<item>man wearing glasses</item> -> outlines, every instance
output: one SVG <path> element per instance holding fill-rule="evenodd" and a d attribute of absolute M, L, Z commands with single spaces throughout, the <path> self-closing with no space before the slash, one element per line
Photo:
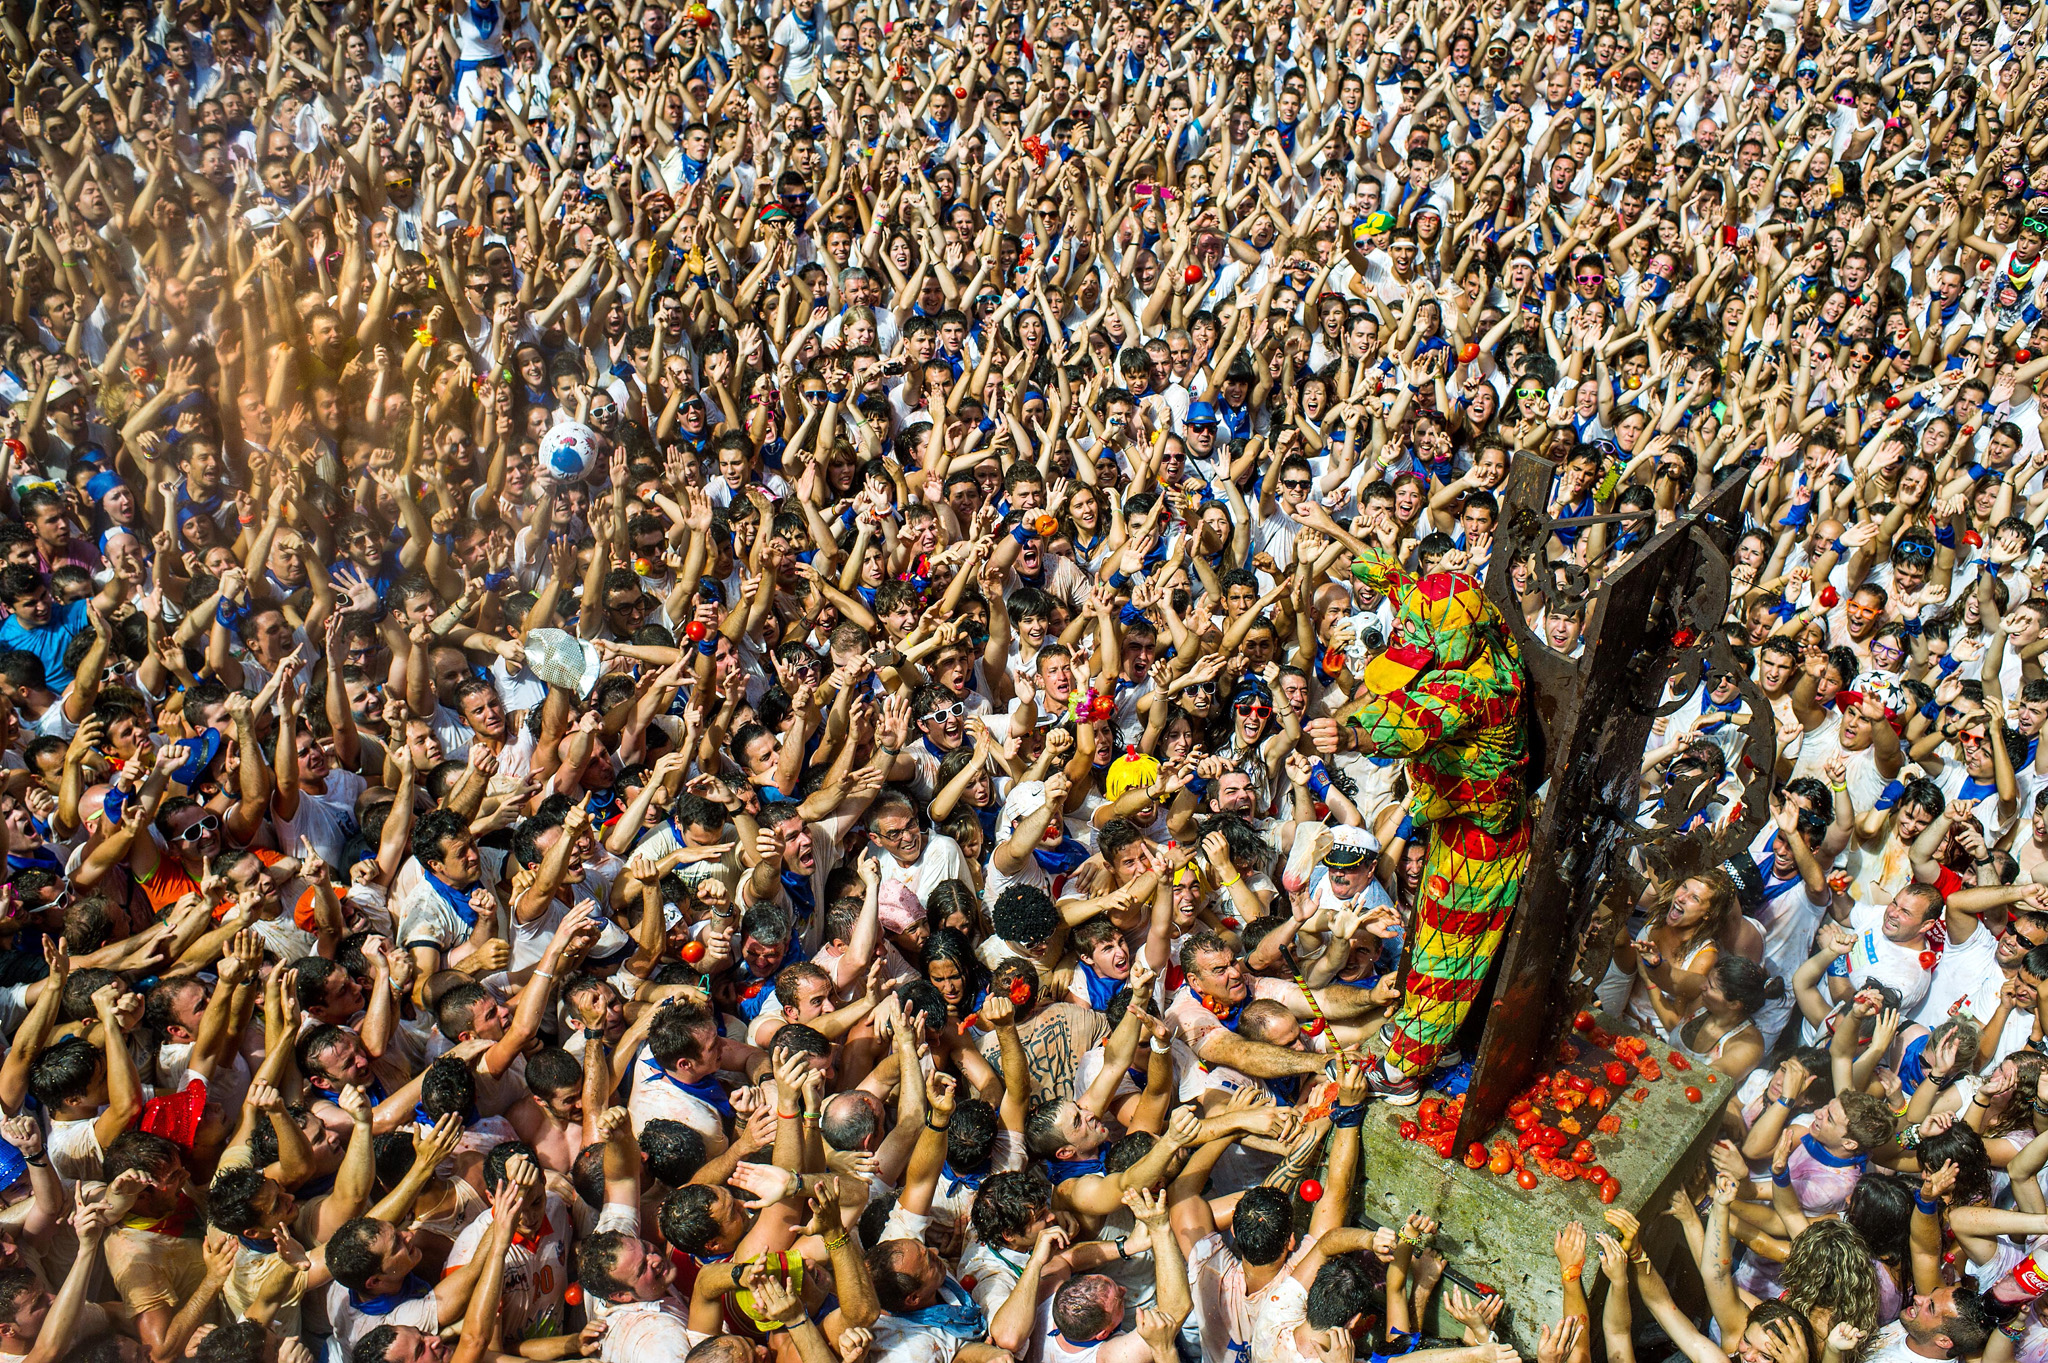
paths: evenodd
<path fill-rule="evenodd" d="M 966 737 L 967 702 L 936 682 L 918 688 L 911 698 L 911 711 L 922 737 L 895 758 L 894 772 L 900 774 L 906 761 L 915 765 L 912 785 L 921 800 L 930 801 L 936 792 L 937 773 L 945 757 L 962 746 Z"/>
<path fill-rule="evenodd" d="M 1261 518 L 1254 531 L 1253 552 L 1266 554 L 1283 573 L 1293 562 L 1294 542 L 1300 531 L 1300 521 L 1304 506 L 1313 498 L 1315 474 L 1307 460 L 1296 455 L 1282 461 L 1276 474 L 1269 474 L 1260 490 L 1259 507 Z M 1286 449 L 1293 442 L 1284 436 L 1279 446 Z"/>
<path fill-rule="evenodd" d="M 883 881 L 906 885 L 922 901 L 945 880 L 968 878 L 967 862 L 957 842 L 945 834 L 926 831 L 909 797 L 897 791 L 884 791 L 868 811 L 867 828 Z"/>

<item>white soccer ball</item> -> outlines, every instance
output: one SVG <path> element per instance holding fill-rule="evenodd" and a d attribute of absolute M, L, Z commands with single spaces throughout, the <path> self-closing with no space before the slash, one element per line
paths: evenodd
<path fill-rule="evenodd" d="M 549 475 L 559 481 L 576 482 L 586 477 L 599 458 L 600 437 L 588 426 L 574 421 L 553 425 L 541 439 L 539 453 L 540 462 Z"/>

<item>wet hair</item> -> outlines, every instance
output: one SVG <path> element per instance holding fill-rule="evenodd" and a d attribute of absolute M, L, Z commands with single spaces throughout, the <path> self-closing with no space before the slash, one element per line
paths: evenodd
<path fill-rule="evenodd" d="M 991 1158 L 995 1138 L 999 1129 L 999 1114 L 993 1105 L 980 1098 L 962 1098 L 958 1102 L 947 1131 L 946 1162 L 957 1172 L 975 1172 L 983 1168 Z"/>
<path fill-rule="evenodd" d="M 1261 1186 L 1244 1191 L 1232 1217 L 1231 1234 L 1238 1257 L 1248 1265 L 1261 1266 L 1278 1262 L 1285 1254 L 1294 1237 L 1293 1199 L 1279 1189 Z"/>
<path fill-rule="evenodd" d="M 1319 1269 L 1310 1287 L 1307 1300 L 1307 1322 L 1313 1330 L 1326 1330 L 1348 1324 L 1352 1319 L 1370 1310 L 1372 1297 L 1371 1279 L 1363 1258 L 1353 1253 L 1329 1258 Z"/>
<path fill-rule="evenodd" d="M 1982 1136 L 1965 1124 L 1957 1121 L 1941 1132 L 1923 1138 L 1920 1145 L 1920 1161 L 1923 1168 L 1935 1169 L 1953 1161 L 1958 1171 L 1952 1195 L 1954 1205 L 1988 1204 L 1992 1195 L 1988 1159 Z"/>
<path fill-rule="evenodd" d="M 702 1134 L 684 1123 L 666 1118 L 655 1118 L 648 1121 L 642 1129 L 638 1139 L 648 1173 L 660 1182 L 673 1188 L 679 1188 L 689 1183 L 707 1160 L 707 1150 Z"/>
<path fill-rule="evenodd" d="M 660 1231 L 671 1246 L 686 1253 L 699 1254 L 704 1253 L 717 1237 L 720 1228 L 711 1211 L 716 1190 L 710 1186 L 691 1184 L 674 1189 L 663 1201 L 659 1214 Z"/>
<path fill-rule="evenodd" d="M 940 926 L 933 930 L 922 951 L 920 965 L 928 983 L 932 964 L 938 961 L 950 961 L 962 976 L 966 1000 L 970 1003 L 980 995 L 987 974 L 972 944 L 965 934 L 950 926 Z"/>
<path fill-rule="evenodd" d="M 1051 1205 L 1052 1189 L 1037 1171 L 1025 1170 L 994 1173 L 976 1191 L 969 1215 L 976 1236 L 986 1244 L 1001 1244 L 1011 1237 L 1021 1236 Z"/>

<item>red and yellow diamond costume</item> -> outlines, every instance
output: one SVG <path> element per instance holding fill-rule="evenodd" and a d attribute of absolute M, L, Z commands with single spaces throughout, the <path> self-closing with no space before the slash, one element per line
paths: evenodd
<path fill-rule="evenodd" d="M 1471 1007 L 1504 934 L 1527 864 L 1531 829 L 1524 780 L 1527 755 L 1522 708 L 1525 679 L 1521 659 L 1498 611 L 1471 574 L 1442 572 L 1417 579 L 1382 550 L 1356 561 L 1353 575 L 1387 595 L 1398 610 L 1391 646 L 1364 669 L 1365 704 L 1345 721 L 1359 730 L 1355 746 L 1374 755 L 1406 758 L 1412 821 L 1428 830 L 1428 847 L 1404 995 L 1387 1061 L 1389 1070 L 1425 1079 Z"/>

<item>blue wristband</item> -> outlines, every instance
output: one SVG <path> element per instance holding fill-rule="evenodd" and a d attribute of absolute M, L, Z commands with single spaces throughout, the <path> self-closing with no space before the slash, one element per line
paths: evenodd
<path fill-rule="evenodd" d="M 1831 963 L 1826 972 L 1829 977 L 1847 979 L 1851 974 L 1846 955 L 1837 958 Z"/>
<path fill-rule="evenodd" d="M 1012 528 L 1010 532 L 1011 537 L 1020 547 L 1028 545 L 1036 532 L 1021 524 Z"/>
<path fill-rule="evenodd" d="M 1319 761 L 1313 764 L 1307 784 L 1312 795 L 1316 800 L 1326 802 L 1332 783 L 1323 764 Z"/>
<path fill-rule="evenodd" d="M 1791 1188 L 1791 1181 L 1788 1170 L 1773 1170 L 1772 1180 L 1774 1187 Z"/>
<path fill-rule="evenodd" d="M 1941 1204 L 1938 1200 L 1926 1198 L 1922 1193 L 1916 1190 L 1913 1195 L 1914 1206 L 1916 1211 L 1931 1216 L 1939 1215 L 1941 1208 Z"/>
<path fill-rule="evenodd" d="M 708 658 L 714 656 L 716 648 L 716 643 L 711 637 L 697 642 L 696 649 L 699 655 Z"/>
<path fill-rule="evenodd" d="M 1334 1102 L 1329 1112 L 1333 1128 L 1342 1129 L 1355 1128 L 1362 1125 L 1366 1111 L 1366 1104 L 1347 1105 Z"/>

